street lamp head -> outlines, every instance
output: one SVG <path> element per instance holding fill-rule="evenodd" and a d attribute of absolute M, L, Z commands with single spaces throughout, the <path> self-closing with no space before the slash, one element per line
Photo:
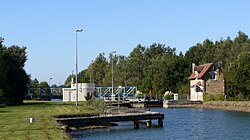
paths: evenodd
<path fill-rule="evenodd" d="M 77 29 L 76 32 L 82 32 L 84 30 L 82 29 Z"/>
<path fill-rule="evenodd" d="M 0 43 L 4 42 L 4 38 L 0 37 Z"/>

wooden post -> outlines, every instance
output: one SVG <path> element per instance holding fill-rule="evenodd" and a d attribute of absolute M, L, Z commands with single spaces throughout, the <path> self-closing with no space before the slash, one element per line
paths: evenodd
<path fill-rule="evenodd" d="M 134 122 L 134 129 L 139 129 L 139 123 L 136 119 Z"/>
<path fill-rule="evenodd" d="M 147 127 L 150 128 L 151 128 L 152 124 L 152 121 L 151 120 L 147 120 Z"/>
<path fill-rule="evenodd" d="M 162 119 L 158 119 L 158 125 L 159 127 L 163 127 L 163 123 Z"/>

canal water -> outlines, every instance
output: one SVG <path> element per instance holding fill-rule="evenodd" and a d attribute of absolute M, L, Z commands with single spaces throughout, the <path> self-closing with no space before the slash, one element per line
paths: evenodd
<path fill-rule="evenodd" d="M 164 124 L 164 128 L 148 128 L 144 125 L 140 125 L 140 129 L 134 130 L 132 122 L 119 122 L 117 126 L 101 129 L 79 131 L 71 133 L 72 136 L 79 140 L 143 140 L 155 140 L 178 139 L 204 140 L 209 139 L 223 140 L 227 139 L 234 140 L 238 139 L 243 140 L 250 139 L 250 113 L 229 111 L 219 110 L 201 109 L 189 108 L 155 108 L 150 110 L 154 111 L 161 112 L 165 114 Z M 158 122 L 153 121 L 154 125 Z"/>

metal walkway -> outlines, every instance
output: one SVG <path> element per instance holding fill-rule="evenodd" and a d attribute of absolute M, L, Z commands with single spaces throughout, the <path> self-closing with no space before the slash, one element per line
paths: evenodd
<path fill-rule="evenodd" d="M 33 98 L 44 98 L 48 99 L 53 98 L 62 98 L 62 88 L 28 88 L 28 90 L 26 96 L 32 99 Z"/>
<path fill-rule="evenodd" d="M 117 100 L 125 100 L 129 99 L 134 98 L 135 95 L 137 91 L 137 87 L 133 86 L 117 86 L 119 87 L 115 87 L 113 88 L 114 92 L 113 90 L 113 95 L 116 101 Z M 102 99 L 107 100 L 111 100 L 112 98 L 112 87 L 96 87 L 96 97 Z"/>

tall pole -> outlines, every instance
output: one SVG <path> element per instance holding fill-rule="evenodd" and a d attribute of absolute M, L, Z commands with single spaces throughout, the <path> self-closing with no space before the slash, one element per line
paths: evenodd
<path fill-rule="evenodd" d="M 84 30 L 82 29 L 77 29 L 76 32 L 76 106 L 78 106 L 78 75 L 77 77 L 78 73 L 78 32 L 82 32 Z"/>
<path fill-rule="evenodd" d="M 49 78 L 49 88 L 51 86 L 51 82 L 52 78 Z"/>
<path fill-rule="evenodd" d="M 92 70 L 93 64 L 93 60 L 91 61 L 90 70 L 90 83 L 92 83 Z"/>
<path fill-rule="evenodd" d="M 111 96 L 112 100 L 113 102 L 115 100 L 114 95 L 114 77 L 113 64 L 113 53 L 116 53 L 116 51 L 112 51 L 114 52 L 111 52 L 112 66 L 112 98 Z"/>

